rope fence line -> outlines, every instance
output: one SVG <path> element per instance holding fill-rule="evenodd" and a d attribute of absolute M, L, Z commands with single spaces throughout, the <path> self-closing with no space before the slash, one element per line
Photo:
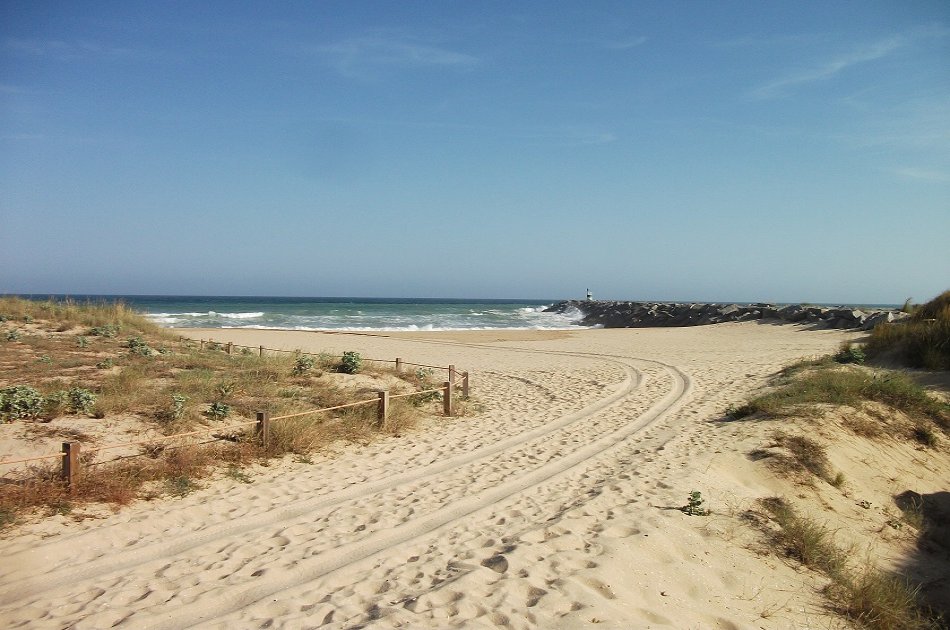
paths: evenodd
<path fill-rule="evenodd" d="M 253 425 L 255 435 L 264 449 L 268 447 L 271 422 L 374 403 L 378 404 L 377 417 L 377 427 L 381 427 L 387 418 L 390 400 L 443 391 L 443 415 L 450 417 L 454 415 L 454 390 L 461 386 L 463 397 L 469 397 L 469 372 L 457 371 L 455 365 L 439 366 L 405 362 L 400 357 L 394 360 L 362 359 L 382 363 L 395 363 L 397 372 L 401 372 L 403 366 L 410 366 L 447 370 L 449 379 L 440 387 L 400 394 L 391 395 L 387 389 L 379 391 L 376 399 L 366 399 L 340 405 L 273 417 L 266 412 L 257 412 L 255 421 L 242 422 L 224 427 L 208 427 L 195 431 L 82 449 L 81 441 L 62 442 L 62 452 L 18 459 L 0 461 L 1 466 L 58 458 L 62 459 L 62 479 L 70 490 L 75 487 L 80 468 L 80 454 L 96 452 L 131 446 L 152 445 L 174 439 L 210 433 L 221 433 Z M 315 353 L 257 347 L 262 357 L 265 350 L 275 352 L 288 352 L 313 356 L 321 356 Z M 253 347 L 227 343 L 226 352 L 230 355 L 234 347 L 254 349 Z M 216 435 L 213 439 L 199 444 L 205 444 L 221 440 Z M 456 382 L 457 375 L 461 375 L 461 383 Z M 205 341 L 199 340 L 203 350 Z M 186 337 L 179 337 L 180 341 L 184 341 Z M 142 454 L 128 456 L 135 457 Z"/>
<path fill-rule="evenodd" d="M 275 421 L 297 417 L 307 415 L 340 409 L 359 406 L 371 403 L 375 403 L 378 399 L 368 399 L 326 408 L 322 408 L 280 416 L 270 418 L 271 421 Z"/>
<path fill-rule="evenodd" d="M 217 342 L 212 339 L 198 339 L 199 344 L 202 350 L 205 343 L 212 344 L 218 347 L 222 347 L 227 354 L 232 354 L 234 348 L 242 348 L 252 350 L 258 350 L 260 357 L 265 351 L 269 352 L 286 353 L 311 356 L 316 357 L 327 356 L 327 353 L 316 353 L 304 351 L 298 349 L 290 350 L 284 349 L 270 348 L 263 346 L 249 346 L 227 342 Z M 370 358 L 361 357 L 363 361 L 381 363 L 395 363 L 398 371 L 401 366 L 409 366 L 441 370 L 450 368 L 452 366 L 440 366 L 408 362 L 404 362 L 400 357 L 394 360 Z M 179 336 L 179 342 L 194 341 L 196 340 L 183 336 Z M 328 355 L 335 358 L 342 355 Z"/>

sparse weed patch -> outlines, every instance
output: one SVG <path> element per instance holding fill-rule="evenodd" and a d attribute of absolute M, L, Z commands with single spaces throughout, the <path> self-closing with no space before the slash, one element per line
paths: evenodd
<path fill-rule="evenodd" d="M 771 497 L 759 501 L 779 528 L 774 534 L 776 541 L 786 554 L 805 565 L 826 575 L 831 581 L 825 592 L 836 611 L 864 627 L 876 630 L 920 630 L 938 627 L 938 622 L 924 608 L 919 599 L 918 590 L 901 577 L 882 571 L 873 566 L 853 567 L 848 564 L 848 553 L 837 546 L 831 531 L 811 518 L 799 515 L 783 498 Z"/>

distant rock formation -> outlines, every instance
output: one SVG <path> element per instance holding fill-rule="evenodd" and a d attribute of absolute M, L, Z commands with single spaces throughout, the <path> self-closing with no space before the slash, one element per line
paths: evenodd
<path fill-rule="evenodd" d="M 897 321 L 907 316 L 898 310 L 861 310 L 843 307 L 829 308 L 804 305 L 779 306 L 763 303 L 746 305 L 706 303 L 677 303 L 569 300 L 557 303 L 547 308 L 545 312 L 565 313 L 575 309 L 584 315 L 578 324 L 585 326 L 601 326 L 607 328 L 674 327 L 695 326 L 738 321 L 763 320 L 810 325 L 815 328 L 858 329 L 869 330 L 880 323 Z"/>

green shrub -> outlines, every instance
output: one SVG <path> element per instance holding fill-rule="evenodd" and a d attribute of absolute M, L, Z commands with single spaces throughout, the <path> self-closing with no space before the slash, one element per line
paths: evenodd
<path fill-rule="evenodd" d="M 116 338 L 120 330 L 120 326 L 115 324 L 107 324 L 107 325 L 92 327 L 87 334 L 91 336 L 98 336 L 108 338 Z"/>
<path fill-rule="evenodd" d="M 408 400 L 417 407 L 434 400 L 441 400 L 442 396 L 442 392 L 434 389 L 438 386 L 432 382 L 433 370 L 428 368 L 418 368 L 415 373 L 415 378 L 418 389 L 425 392 L 413 396 Z"/>
<path fill-rule="evenodd" d="M 865 354 L 862 348 L 849 342 L 842 345 L 842 346 L 834 358 L 836 362 L 844 364 L 850 363 L 863 364 L 865 360 Z"/>
<path fill-rule="evenodd" d="M 84 388 L 74 387 L 67 390 L 67 402 L 68 408 L 72 413 L 83 414 L 91 413 L 96 401 L 96 395 L 90 391 Z"/>
<path fill-rule="evenodd" d="M 126 345 L 129 349 L 130 354 L 134 354 L 147 357 L 152 356 L 155 352 L 145 341 L 142 337 L 138 336 L 128 338 Z"/>
<path fill-rule="evenodd" d="M 229 414 L 231 410 L 229 405 L 219 402 L 215 402 L 210 404 L 208 409 L 205 413 L 205 415 L 212 419 L 219 420 L 226 418 Z"/>
<path fill-rule="evenodd" d="M 709 511 L 702 507 L 704 502 L 700 491 L 692 491 L 688 496 L 687 504 L 679 508 L 679 510 L 690 516 L 696 515 L 703 516 L 709 515 Z"/>
<path fill-rule="evenodd" d="M 21 334 L 19 330 L 14 329 L 6 332 L 5 337 L 7 341 L 16 341 L 21 338 Z"/>
<path fill-rule="evenodd" d="M 81 348 L 85 348 L 89 346 L 87 337 L 83 336 L 78 336 L 77 339 L 77 347 Z"/>
<path fill-rule="evenodd" d="M 44 397 L 34 388 L 27 386 L 12 386 L 0 390 L 0 417 L 5 420 L 28 419 L 35 419 L 44 411 Z"/>
<path fill-rule="evenodd" d="M 111 369 L 114 365 L 114 361 L 110 358 L 108 358 L 96 363 L 96 368 L 101 369 Z"/>
<path fill-rule="evenodd" d="M 293 376 L 300 376 L 309 372 L 315 366 L 315 361 L 311 356 L 303 355 L 296 358 L 292 371 Z"/>
<path fill-rule="evenodd" d="M 25 315 L 23 318 L 24 322 L 29 324 L 34 322 L 34 318 L 30 315 Z"/>
<path fill-rule="evenodd" d="M 348 374 L 356 374 L 362 369 L 362 356 L 357 352 L 351 351 L 347 351 L 343 353 L 339 368 L 341 372 Z"/>

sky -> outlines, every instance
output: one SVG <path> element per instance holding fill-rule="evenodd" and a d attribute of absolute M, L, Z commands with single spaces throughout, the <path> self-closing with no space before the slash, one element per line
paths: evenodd
<path fill-rule="evenodd" d="M 527 298 L 581 298 L 588 287 L 597 299 L 901 304 L 907 296 L 922 302 L 950 288 L 950 1 L 785 2 L 418 2 L 51 2 L 3 0 L 0 4 L 0 293 L 22 293 Z"/>

